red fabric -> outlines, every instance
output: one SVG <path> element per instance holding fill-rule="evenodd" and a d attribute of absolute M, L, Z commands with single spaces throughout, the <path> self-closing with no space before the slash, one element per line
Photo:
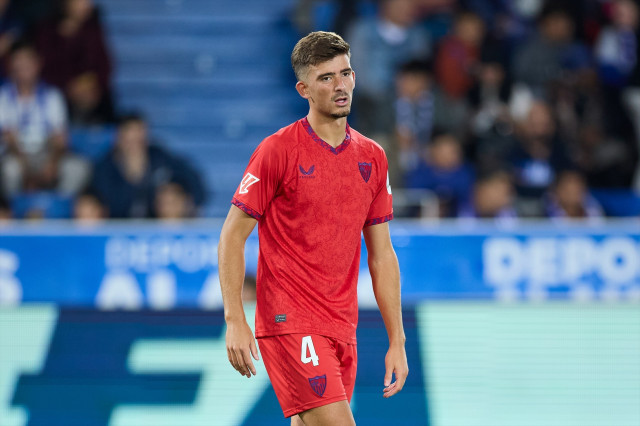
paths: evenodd
<path fill-rule="evenodd" d="M 357 281 L 360 262 L 361 232 L 364 226 L 385 222 L 392 219 L 392 198 L 388 184 L 388 165 L 383 149 L 373 141 L 347 127 L 347 138 L 335 150 L 320 139 L 310 127 L 306 119 L 302 119 L 265 139 L 254 152 L 233 200 L 234 204 L 258 220 L 260 249 L 257 276 L 256 336 L 261 337 L 293 333 L 315 333 L 355 343 L 357 319 Z M 286 315 L 277 322 L 276 315 Z"/>
<path fill-rule="evenodd" d="M 478 49 L 466 45 L 461 41 L 454 37 L 449 37 L 444 40 L 438 52 L 435 65 L 436 77 L 445 92 L 449 95 L 456 98 L 464 97 L 474 84 L 474 79 L 472 75 L 472 68 L 477 64 L 479 56 Z"/>
<path fill-rule="evenodd" d="M 103 91 L 108 91 L 110 86 L 111 62 L 98 14 L 94 13 L 72 37 L 63 37 L 58 30 L 59 20 L 54 20 L 44 23 L 37 32 L 36 43 L 37 48 L 43 60 L 42 78 L 48 83 L 57 86 L 63 91 L 67 89 L 67 84 L 74 78 L 86 73 L 96 73 L 98 80 Z"/>
<path fill-rule="evenodd" d="M 261 355 L 271 382 L 285 417 L 289 417 L 309 409 L 344 400 L 350 401 L 354 390 L 357 367 L 357 352 L 356 345 L 318 335 L 310 335 L 314 351 L 318 358 L 316 367 L 312 361 L 303 362 L 303 349 L 302 340 L 305 334 L 289 334 L 258 339 L 258 343 Z M 310 357 L 309 348 L 304 346 L 304 357 Z"/>

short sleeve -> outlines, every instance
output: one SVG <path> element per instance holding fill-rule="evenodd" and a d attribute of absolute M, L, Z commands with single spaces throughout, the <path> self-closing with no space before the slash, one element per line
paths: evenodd
<path fill-rule="evenodd" d="M 382 157 L 380 161 L 381 168 L 381 172 L 378 177 L 379 179 L 377 192 L 373 200 L 364 226 L 369 226 L 387 222 L 393 219 L 392 194 L 389 178 L 387 158 L 382 150 Z"/>
<path fill-rule="evenodd" d="M 266 139 L 257 147 L 250 159 L 242 179 L 236 191 L 232 200 L 232 204 L 239 208 L 257 220 L 261 218 L 271 201 L 276 195 L 282 181 L 285 169 L 286 155 L 285 151 L 280 147 L 276 140 L 270 139 Z"/>

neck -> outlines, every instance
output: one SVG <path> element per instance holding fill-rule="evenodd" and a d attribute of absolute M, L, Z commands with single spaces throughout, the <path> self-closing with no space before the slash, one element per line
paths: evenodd
<path fill-rule="evenodd" d="M 330 145 L 335 148 L 343 142 L 346 136 L 346 127 L 347 121 L 346 117 L 336 118 L 323 116 L 311 110 L 307 116 L 310 125 L 319 137 Z"/>
<path fill-rule="evenodd" d="M 23 97 L 27 97 L 32 95 L 35 93 L 37 85 L 36 83 L 16 83 L 16 88 L 19 96 Z"/>

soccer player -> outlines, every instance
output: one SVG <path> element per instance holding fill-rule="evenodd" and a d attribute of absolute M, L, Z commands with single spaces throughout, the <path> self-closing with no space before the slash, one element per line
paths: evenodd
<path fill-rule="evenodd" d="M 357 281 L 360 261 L 361 236 L 364 232 L 374 291 L 389 337 L 389 347 L 385 360 L 383 396 L 390 397 L 401 390 L 408 374 L 400 296 L 399 267 L 390 239 L 388 222 L 393 216 L 387 159 L 381 146 L 349 127 L 345 118 L 349 115 L 356 76 L 350 65 L 350 46 L 336 33 L 314 32 L 301 39 L 292 52 L 292 65 L 298 80 L 296 90 L 309 104 L 309 115 L 263 140 L 254 153 L 232 201 L 232 205 L 221 232 L 219 248 L 219 272 L 227 326 L 226 343 L 229 361 L 240 374 L 250 377 L 257 374 L 251 357 L 259 359 L 254 337 L 244 315 L 242 300 L 245 242 L 257 223 L 259 227 L 259 257 L 257 279 L 256 333 L 266 369 L 285 416 L 292 418 L 291 425 L 355 425 L 349 404 L 354 389 L 356 370 Z"/>

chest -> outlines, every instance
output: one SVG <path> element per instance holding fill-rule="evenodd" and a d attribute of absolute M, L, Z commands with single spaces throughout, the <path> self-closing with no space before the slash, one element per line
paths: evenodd
<path fill-rule="evenodd" d="M 292 154 L 288 162 L 288 168 L 281 195 L 296 209 L 311 211 L 315 214 L 330 215 L 335 211 L 358 216 L 366 215 L 378 189 L 381 171 L 377 170 L 377 165 L 373 156 L 357 149 L 349 150 L 336 154 L 311 149 L 298 151 Z"/>

